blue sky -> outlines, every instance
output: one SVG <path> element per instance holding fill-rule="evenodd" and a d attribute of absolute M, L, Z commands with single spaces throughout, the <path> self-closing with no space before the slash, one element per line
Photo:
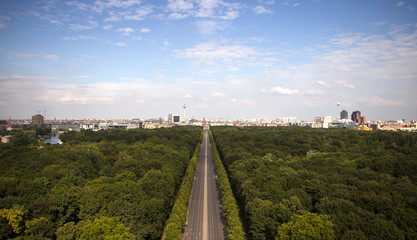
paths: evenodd
<path fill-rule="evenodd" d="M 88 1 L 66 0 L 2 0 L 0 7 L 0 118 L 29 118 L 39 110 L 47 110 L 46 118 L 141 118 L 166 117 L 169 113 L 181 114 L 183 103 L 187 104 L 187 117 L 202 118 L 269 118 L 295 116 L 301 119 L 312 119 L 317 116 L 337 116 L 344 108 L 350 113 L 358 109 L 371 120 L 417 119 L 417 2 L 410 0 L 264 0 L 242 1 L 214 0 L 170 0 L 166 1 L 126 0 L 102 0 Z"/>

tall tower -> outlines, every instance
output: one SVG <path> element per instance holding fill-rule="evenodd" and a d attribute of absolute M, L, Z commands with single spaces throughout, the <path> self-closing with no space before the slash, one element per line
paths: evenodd
<path fill-rule="evenodd" d="M 184 110 L 184 115 L 183 113 L 184 117 L 184 122 L 186 122 L 186 105 L 184 102 L 183 110 L 184 108 L 183 112 Z"/>
<path fill-rule="evenodd" d="M 361 119 L 362 121 L 361 116 L 361 112 L 357 110 L 357 111 L 352 112 L 351 119 L 353 121 L 359 124 L 361 124 Z"/>
<path fill-rule="evenodd" d="M 348 119 L 348 112 L 346 110 L 342 110 L 340 114 L 340 118 L 343 119 Z"/>
<path fill-rule="evenodd" d="M 32 125 L 37 126 L 42 126 L 44 123 L 44 117 L 42 115 L 38 114 L 37 115 L 33 115 L 32 118 Z"/>

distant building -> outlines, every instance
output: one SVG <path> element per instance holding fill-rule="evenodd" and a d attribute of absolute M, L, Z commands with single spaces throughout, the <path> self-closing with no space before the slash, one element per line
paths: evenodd
<path fill-rule="evenodd" d="M 6 120 L 0 120 L 0 130 L 6 130 L 9 126 L 8 121 Z"/>
<path fill-rule="evenodd" d="M 276 119 L 277 123 L 289 123 L 293 124 L 297 122 L 297 117 L 279 117 Z"/>
<path fill-rule="evenodd" d="M 342 110 L 340 114 L 340 119 L 348 119 L 348 112 L 346 110 Z"/>
<path fill-rule="evenodd" d="M 173 122 L 175 123 L 179 123 L 180 121 L 180 116 L 173 116 Z"/>
<path fill-rule="evenodd" d="M 354 129 L 352 128 L 356 127 L 356 123 L 349 119 L 343 119 L 330 123 L 329 124 L 329 128 L 333 128 L 348 129 Z"/>
<path fill-rule="evenodd" d="M 381 125 L 380 127 L 380 124 L 371 124 L 371 126 L 372 130 L 376 130 L 380 129 Z"/>
<path fill-rule="evenodd" d="M 168 122 L 172 123 L 173 117 L 173 115 L 172 114 L 168 114 Z"/>
<path fill-rule="evenodd" d="M 353 130 L 366 131 L 372 131 L 372 128 L 370 128 L 364 125 L 361 126 L 353 128 L 355 129 Z"/>
<path fill-rule="evenodd" d="M 79 127 L 82 125 L 78 124 L 52 124 L 51 127 L 54 130 L 61 130 L 76 131 L 80 131 L 81 128 Z"/>
<path fill-rule="evenodd" d="M 362 116 L 361 118 L 361 122 L 364 123 L 368 122 L 367 121 L 366 116 Z"/>
<path fill-rule="evenodd" d="M 36 115 L 34 115 L 32 116 L 32 120 L 31 124 L 35 126 L 42 126 L 44 123 L 44 117 L 42 115 L 38 114 Z"/>
<path fill-rule="evenodd" d="M 353 121 L 359 124 L 363 123 L 362 122 L 361 119 L 362 121 L 361 116 L 361 112 L 357 110 L 357 111 L 352 112 L 351 119 Z"/>
<path fill-rule="evenodd" d="M 311 126 L 313 128 L 329 128 L 329 125 L 332 121 L 332 117 L 330 116 L 326 116 L 328 117 L 316 117 L 315 116 L 314 121 Z"/>

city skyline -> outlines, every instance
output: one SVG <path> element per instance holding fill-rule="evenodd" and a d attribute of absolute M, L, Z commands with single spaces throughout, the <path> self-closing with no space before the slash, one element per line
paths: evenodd
<path fill-rule="evenodd" d="M 383 1 L 277 0 L 237 1 L 215 0 L 175 0 L 161 1 L 115 0 L 77 1 L 73 0 L 11 1 L 0 2 L 0 119 L 28 119 L 42 109 L 47 109 L 46 119 L 84 118 L 109 119 L 166 117 L 170 113 L 182 116 L 183 106 L 187 105 L 187 118 L 274 118 L 294 115 L 299 119 L 312 119 L 318 116 L 338 116 L 342 110 L 352 111 L 359 110 L 370 120 L 417 119 L 417 67 L 417 5 L 415 1 L 387 0 Z"/>

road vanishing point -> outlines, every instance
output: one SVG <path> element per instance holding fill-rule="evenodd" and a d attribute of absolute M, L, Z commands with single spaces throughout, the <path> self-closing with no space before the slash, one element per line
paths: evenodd
<path fill-rule="evenodd" d="M 223 216 L 221 210 L 221 196 L 217 181 L 212 153 L 212 150 L 207 129 L 205 129 L 200 155 L 197 166 L 196 173 L 189 205 L 189 210 L 187 219 L 187 223 L 183 237 L 183 240 L 219 240 L 226 239 L 226 228 Z"/>

